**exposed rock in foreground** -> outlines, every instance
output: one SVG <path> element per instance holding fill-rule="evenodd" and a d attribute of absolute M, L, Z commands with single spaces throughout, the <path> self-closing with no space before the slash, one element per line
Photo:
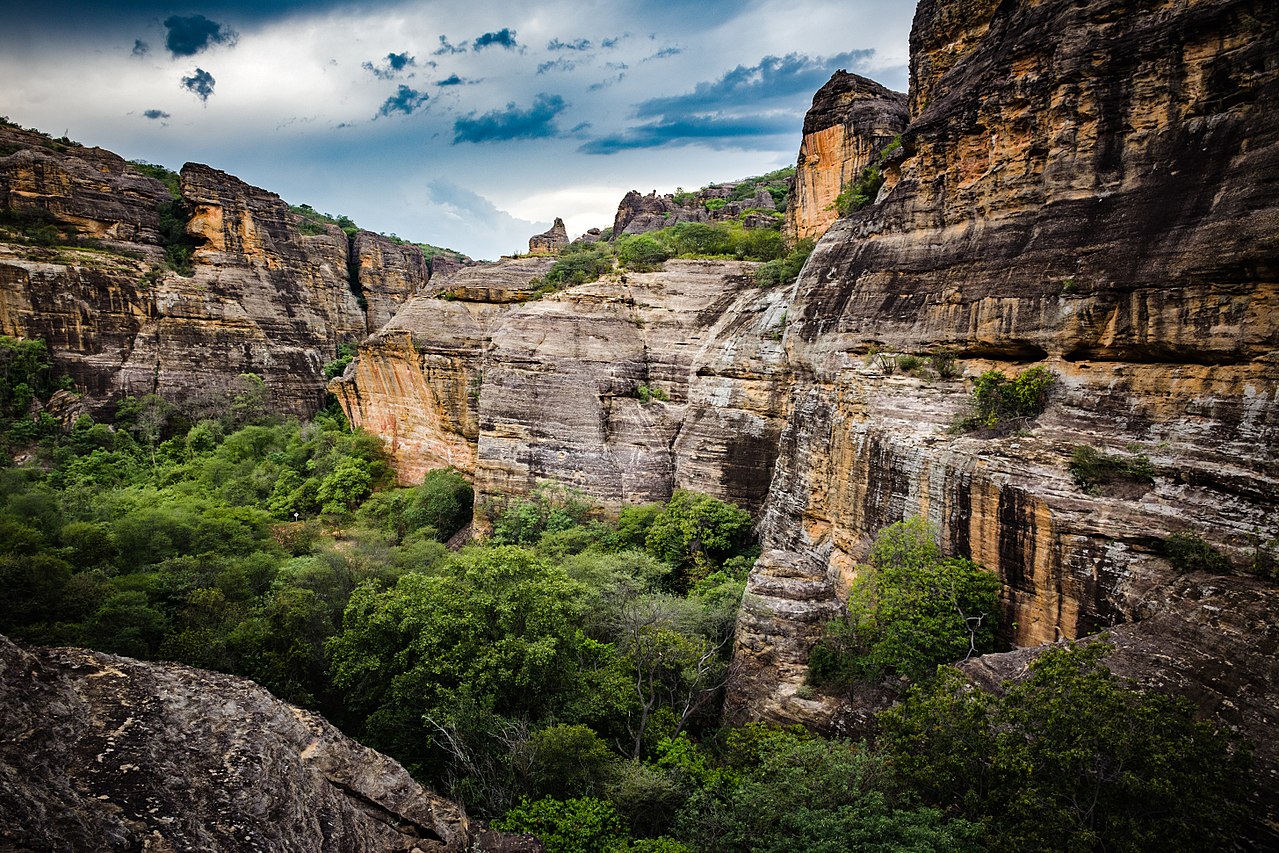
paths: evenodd
<path fill-rule="evenodd" d="M 250 681 L 172 664 L 153 664 L 80 649 L 23 649 L 0 637 L 0 849 L 30 851 L 235 851 L 317 853 L 536 851 L 542 846 L 529 839 L 484 831 L 455 805 L 418 786 L 397 762 L 351 741 L 318 716 L 283 703 Z"/>

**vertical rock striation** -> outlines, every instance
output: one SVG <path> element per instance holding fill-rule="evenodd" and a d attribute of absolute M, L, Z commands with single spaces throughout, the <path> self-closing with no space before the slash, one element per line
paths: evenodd
<path fill-rule="evenodd" d="M 1177 620 L 1156 615 L 1193 610 L 1162 551 L 1164 537 L 1186 531 L 1204 536 L 1244 570 L 1274 542 L 1279 489 L 1279 194 L 1279 10 L 1250 2 L 1176 2 L 1155 10 L 1120 0 L 1010 4 L 929 1 L 919 4 L 912 39 L 911 123 L 903 135 L 904 153 L 879 204 L 835 224 L 819 243 L 798 284 L 785 341 L 797 384 L 761 526 L 766 550 L 750 581 L 738 630 L 739 673 L 729 701 L 742 715 L 831 722 L 837 702 L 797 698 L 809 649 L 880 527 L 921 513 L 938 527 L 947 551 L 969 556 L 998 572 L 1004 583 L 1004 637 L 1023 647 L 1126 625 L 1152 649 Z M 948 432 L 970 398 L 964 383 L 894 372 L 894 354 L 956 354 L 967 376 L 1040 364 L 1059 376 L 1049 408 L 1026 433 L 991 439 Z M 1124 495 L 1084 493 L 1066 472 L 1072 449 L 1081 445 L 1148 456 L 1156 472 L 1151 488 Z M 1247 633 L 1222 632 L 1204 657 L 1221 661 L 1243 658 Z M 1279 694 L 1279 674 L 1260 673 L 1263 704 Z M 1226 590 L 1252 582 L 1225 576 L 1216 581 Z M 1262 583 L 1256 593 L 1274 604 L 1275 588 Z"/>

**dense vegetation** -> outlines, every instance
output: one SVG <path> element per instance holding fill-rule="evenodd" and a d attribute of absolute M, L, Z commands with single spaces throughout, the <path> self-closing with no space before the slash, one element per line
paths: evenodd
<path fill-rule="evenodd" d="M 732 259 L 763 262 L 755 270 L 756 281 L 761 286 L 783 285 L 794 281 L 815 244 L 810 240 L 800 241 L 796 246 L 787 248 L 780 232 L 769 229 L 746 228 L 734 223 L 679 223 L 669 227 L 637 235 L 623 235 L 612 241 L 575 242 L 562 249 L 554 265 L 537 283 L 536 296 L 595 280 L 615 270 L 645 272 L 660 270 L 665 261 L 676 258 Z"/>
<path fill-rule="evenodd" d="M 879 743 L 861 743 L 762 725 L 723 727 L 718 704 L 730 667 L 730 632 L 754 551 L 749 514 L 709 496 L 679 491 L 665 504 L 630 507 L 611 520 L 571 490 L 548 484 L 523 497 L 490 499 L 478 508 L 487 535 L 456 551 L 445 543 L 472 521 L 472 491 L 456 471 L 435 471 L 414 488 L 396 488 L 378 439 L 348 428 L 337 410 L 306 423 L 269 417 L 256 376 L 180 406 L 153 396 L 124 400 L 109 424 L 82 417 L 65 426 L 42 407 L 60 386 L 41 343 L 0 338 L 0 427 L 8 466 L 0 468 L 0 631 L 31 642 L 80 644 L 143 658 L 172 660 L 250 676 L 285 699 L 321 711 L 353 735 L 401 760 L 416 776 L 505 828 L 535 831 L 556 851 L 666 851 L 1157 849 L 1184 837 L 1205 850 L 1230 831 L 1247 778 L 1245 754 L 1170 700 L 1136 692 L 1103 669 L 1094 650 L 1045 654 L 1031 678 L 997 699 L 959 686 L 957 674 L 933 665 L 992 648 L 994 578 L 968 562 L 943 558 L 922 521 L 896 525 L 880 536 L 845 621 L 847 645 L 828 642 L 835 678 L 906 677 L 918 686 L 900 707 L 883 717 Z"/>

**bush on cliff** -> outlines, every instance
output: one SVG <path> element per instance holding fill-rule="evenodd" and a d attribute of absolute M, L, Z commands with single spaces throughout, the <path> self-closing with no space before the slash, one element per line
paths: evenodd
<path fill-rule="evenodd" d="M 1024 425 L 1045 410 L 1058 377 L 1046 368 L 1037 366 L 1021 372 L 1011 379 L 998 370 L 989 370 L 980 375 L 974 382 L 969 414 L 956 423 L 955 429 L 962 431 L 985 429 L 1005 432 Z"/>

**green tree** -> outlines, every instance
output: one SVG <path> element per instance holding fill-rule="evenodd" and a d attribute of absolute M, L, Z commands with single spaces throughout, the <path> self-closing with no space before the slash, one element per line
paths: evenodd
<path fill-rule="evenodd" d="M 878 534 L 866 566 L 861 567 L 850 591 L 847 616 L 830 624 L 810 656 L 810 677 L 817 683 L 838 684 L 877 679 L 886 674 L 901 674 L 916 678 L 930 674 L 938 663 L 951 662 L 993 650 L 998 610 L 999 579 L 967 559 L 944 558 L 927 523 L 919 517 L 891 525 Z"/>
<path fill-rule="evenodd" d="M 934 683 L 914 687 L 902 705 L 879 716 L 884 745 L 900 773 L 932 804 L 960 809 L 968 818 L 984 822 L 986 848 L 1011 851 L 1192 850 L 1227 849 L 1247 810 L 1245 804 L 1250 786 L 1247 751 L 1206 723 L 1196 722 L 1189 704 L 1155 692 L 1143 692 L 1111 673 L 1102 661 L 1110 646 L 1095 643 L 1050 649 L 1033 662 L 1026 680 L 1005 684 L 1002 697 L 972 689 L 957 671 L 943 668 Z"/>
<path fill-rule="evenodd" d="M 585 797 L 565 800 L 548 798 L 532 801 L 525 800 L 492 824 L 495 828 L 510 832 L 523 832 L 535 835 L 544 843 L 547 853 L 601 853 L 628 840 L 622 820 L 611 804 L 594 798 Z"/>
<path fill-rule="evenodd" d="M 719 561 L 746 547 L 752 523 L 748 512 L 708 495 L 678 489 L 670 500 L 649 526 L 645 540 L 647 550 L 655 556 L 681 568 L 691 581 L 703 576 Z"/>

